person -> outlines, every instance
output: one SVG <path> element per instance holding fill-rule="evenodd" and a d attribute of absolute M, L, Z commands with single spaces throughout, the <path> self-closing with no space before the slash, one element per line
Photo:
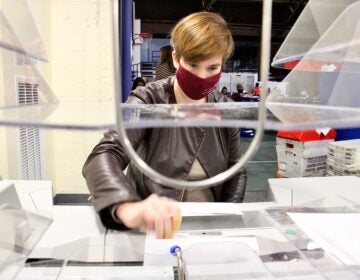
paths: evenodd
<path fill-rule="evenodd" d="M 252 90 L 252 95 L 255 96 L 260 96 L 261 94 L 261 88 L 259 82 L 257 82 Z"/>
<path fill-rule="evenodd" d="M 225 86 L 221 89 L 221 93 L 226 96 L 230 95 L 229 94 L 228 90 L 226 86 Z"/>
<path fill-rule="evenodd" d="M 158 64 L 156 67 L 156 73 L 155 80 L 159 80 L 175 74 L 175 69 L 172 58 L 172 49 L 170 45 L 167 45 L 160 48 L 160 59 Z"/>
<path fill-rule="evenodd" d="M 237 102 L 241 100 L 241 96 L 242 98 L 246 93 L 247 95 L 245 88 L 244 90 L 244 86 L 241 84 L 243 83 L 240 83 L 236 84 L 236 86 L 237 92 L 233 93 L 231 96 L 232 99 Z"/>
<path fill-rule="evenodd" d="M 83 173 L 90 191 L 95 208 L 102 222 L 106 227 L 119 230 L 144 228 L 155 231 L 157 238 L 166 237 L 176 229 L 172 222 L 172 216 L 179 215 L 179 209 L 173 201 L 222 202 L 243 202 L 246 185 L 246 170 L 242 169 L 230 179 L 210 188 L 198 190 L 178 190 L 161 185 L 146 176 L 130 176 L 136 173 L 131 167 L 130 160 L 126 154 L 116 131 L 111 130 L 104 133 L 104 137 L 91 153 L 84 164 Z M 172 30 L 171 37 L 174 49 L 172 53 L 176 74 L 165 79 L 147 83 L 145 87 L 138 87 L 130 93 L 127 103 L 134 104 L 197 104 L 220 102 L 232 102 L 232 100 L 218 92 L 215 88 L 220 79 L 222 66 L 231 55 L 234 47 L 233 39 L 226 23 L 220 15 L 208 12 L 198 12 L 181 19 Z M 237 162 L 241 156 L 239 129 L 226 127 L 175 127 L 171 128 L 128 129 L 127 133 L 134 149 L 138 151 L 140 147 L 144 147 L 142 157 L 149 166 L 168 177 L 184 180 L 199 180 L 212 177 L 226 170 Z M 125 176 L 123 171 L 129 164 L 129 170 Z"/>
<path fill-rule="evenodd" d="M 141 87 L 145 86 L 146 82 L 145 81 L 142 77 L 137 77 L 134 81 L 132 87 L 133 88 L 130 90 L 134 90 L 139 86 L 143 86 Z"/>

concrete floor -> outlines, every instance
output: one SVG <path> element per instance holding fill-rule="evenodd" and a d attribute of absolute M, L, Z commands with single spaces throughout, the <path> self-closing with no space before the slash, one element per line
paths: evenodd
<path fill-rule="evenodd" d="M 259 149 L 251 161 L 247 163 L 246 168 L 248 177 L 247 186 L 247 191 L 245 197 L 245 202 L 254 202 L 267 201 L 268 181 L 266 181 L 270 178 L 275 178 L 276 170 L 277 157 L 276 152 L 276 131 L 266 131 L 263 138 L 261 145 Z M 245 153 L 248 147 L 253 139 L 252 137 L 241 137 L 243 154 Z"/>

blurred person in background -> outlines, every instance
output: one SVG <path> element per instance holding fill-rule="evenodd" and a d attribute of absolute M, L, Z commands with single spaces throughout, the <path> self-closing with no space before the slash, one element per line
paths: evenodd
<path fill-rule="evenodd" d="M 237 91 L 231 95 L 231 98 L 235 101 L 237 102 L 241 100 L 241 96 L 242 97 L 247 94 L 246 90 L 244 88 L 243 84 L 239 83 L 236 86 Z"/>
<path fill-rule="evenodd" d="M 139 86 L 143 86 L 141 87 L 145 86 L 146 82 L 145 81 L 142 77 L 137 77 L 134 81 L 132 87 L 133 88 L 130 90 L 134 90 Z"/>
<path fill-rule="evenodd" d="M 260 96 L 261 94 L 261 88 L 259 82 L 257 82 L 252 90 L 252 92 L 251 92 L 253 96 Z"/>
<path fill-rule="evenodd" d="M 229 96 L 230 94 L 230 93 L 225 85 L 221 90 L 221 93 L 226 96 Z"/>
<path fill-rule="evenodd" d="M 175 68 L 173 63 L 172 54 L 172 49 L 170 45 L 167 45 L 160 48 L 160 60 L 157 66 L 156 67 L 156 73 L 155 80 L 158 80 L 166 78 L 175 74 Z"/>

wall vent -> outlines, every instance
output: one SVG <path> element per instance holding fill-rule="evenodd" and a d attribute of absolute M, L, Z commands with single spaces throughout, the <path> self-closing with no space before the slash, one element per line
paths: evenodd
<path fill-rule="evenodd" d="M 17 85 L 18 91 L 18 104 L 21 105 L 29 105 L 38 104 L 39 102 L 39 94 L 38 89 L 39 85 L 37 83 L 21 82 L 19 80 Z"/>
<path fill-rule="evenodd" d="M 41 150 L 40 135 L 39 128 L 33 127 L 19 127 L 19 144 L 20 166 L 20 174 L 22 180 L 42 180 L 41 154 Z M 24 78 L 17 78 L 17 95 L 18 105 L 34 105 L 39 103 L 39 85 L 36 80 L 32 78 L 28 79 Z"/>

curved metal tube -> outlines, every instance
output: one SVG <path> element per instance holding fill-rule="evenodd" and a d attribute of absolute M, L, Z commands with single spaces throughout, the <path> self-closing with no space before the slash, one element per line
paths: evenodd
<path fill-rule="evenodd" d="M 262 39 L 261 58 L 261 78 L 263 90 L 259 106 L 257 131 L 249 147 L 245 153 L 236 164 L 227 170 L 208 179 L 196 181 L 187 181 L 170 178 L 159 173 L 150 167 L 141 159 L 133 148 L 127 136 L 123 123 L 122 111 L 120 107 L 121 99 L 121 81 L 120 70 L 121 48 L 116 44 L 119 44 L 118 5 L 118 0 L 113 0 L 113 11 L 112 15 L 113 25 L 113 40 L 114 45 L 113 49 L 114 61 L 115 102 L 116 120 L 116 124 L 121 142 L 130 159 L 132 159 L 139 170 L 156 182 L 166 186 L 178 189 L 194 189 L 205 188 L 222 183 L 236 174 L 252 157 L 256 152 L 260 145 L 263 136 L 264 126 L 266 119 L 266 102 L 267 84 L 269 71 L 271 24 L 271 14 L 272 0 L 263 0 L 263 7 Z"/>
<path fill-rule="evenodd" d="M 179 248 L 174 252 L 176 252 L 178 267 L 178 279 L 181 280 L 185 280 L 185 265 L 182 254 L 182 250 Z"/>

